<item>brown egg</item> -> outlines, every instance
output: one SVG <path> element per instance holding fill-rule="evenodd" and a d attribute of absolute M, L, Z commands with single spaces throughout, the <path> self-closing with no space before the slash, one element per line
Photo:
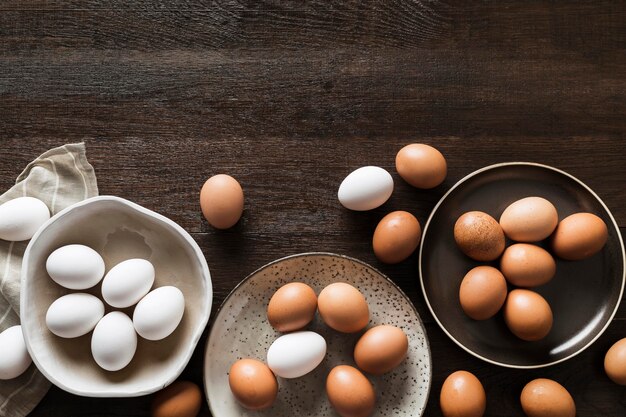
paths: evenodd
<path fill-rule="evenodd" d="M 270 300 L 268 305 L 267 314 L 269 322 L 277 331 L 284 332 L 288 332 L 301 329 L 307 325 L 313 320 L 317 307 L 317 297 L 313 289 L 309 286 L 303 283 L 297 282 L 293 282 L 283 286 L 276 291 Z"/>
<path fill-rule="evenodd" d="M 607 352 L 605 357 L 604 364 L 605 372 L 610 379 L 617 384 L 622 385 L 626 385 L 626 338 L 623 338 L 615 343 Z"/>
<path fill-rule="evenodd" d="M 318 300 L 318 307 L 320 315 L 324 322 L 330 327 L 338 331 L 346 333 L 353 333 L 361 330 L 366 327 L 369 321 L 369 309 L 365 298 L 358 289 L 346 283 L 333 283 L 324 288 L 319 295 Z"/>
<path fill-rule="evenodd" d="M 549 379 L 539 378 L 528 383 L 523 389 L 520 397 L 521 405 L 525 414 L 529 417 L 576 417 L 576 407 L 573 399 L 567 390 L 561 384 Z"/>
<path fill-rule="evenodd" d="M 548 282 L 554 277 L 556 270 L 556 265 L 555 261 L 549 252 L 538 246 L 524 243 L 520 243 L 509 246 L 504 252 L 500 261 L 500 269 L 508 281 L 513 285 L 521 287 L 532 287 L 542 285 Z"/>
<path fill-rule="evenodd" d="M 186 381 L 176 381 L 167 387 L 156 393 L 152 402 L 152 417 L 196 417 L 201 409 L 202 399 L 202 394 L 200 389 L 196 384 Z"/>
<path fill-rule="evenodd" d="M 469 271 L 463 279 L 460 286 L 459 297 L 461 306 L 465 313 L 471 318 L 475 320 L 484 320 L 492 317 L 500 310 L 504 303 L 507 296 L 507 286 L 505 278 L 497 269 L 490 266 L 478 266 Z"/>
<path fill-rule="evenodd" d="M 326 389 L 329 400 L 331 404 L 340 416 L 345 417 L 366 417 L 372 414 L 374 410 L 376 400 L 376 396 L 372 385 L 366 377 L 357 369 L 353 367 L 345 365 L 340 365 L 332 369 L 328 375 L 326 383 Z"/>
<path fill-rule="evenodd" d="M 361 336 L 356 345 L 354 351 L 354 358 L 358 367 L 364 371 L 376 375 L 380 375 L 390 371 L 395 368 L 403 362 L 407 355 L 408 347 L 408 339 L 406 335 L 400 328 L 389 325 L 380 325 L 370 329 Z"/>
<path fill-rule="evenodd" d="M 513 240 L 521 242 L 536 242 L 547 238 L 553 232 L 557 225 L 558 221 L 558 216 L 557 211 L 553 204 L 544 198 L 538 197 L 527 197 L 513 203 L 505 209 L 500 218 L 500 224 L 506 236 Z"/>
<path fill-rule="evenodd" d="M 208 179 L 203 186 L 200 195 L 200 203 L 203 215 L 212 226 L 218 229 L 226 229 L 235 225 L 238 221 L 243 213 L 244 201 L 243 191 L 239 183 L 233 177 L 223 174 L 219 174 Z"/>
<path fill-rule="evenodd" d="M 245 408 L 252 410 L 259 410 L 271 407 L 277 397 L 278 387 L 276 378 L 268 366 L 258 360 L 250 359 L 241 359 L 233 364 L 230 369 L 229 376 L 229 383 L 231 391 L 239 403 Z"/>
<path fill-rule="evenodd" d="M 486 408 L 486 395 L 483 387 L 480 381 L 472 373 L 460 370 L 453 373 L 447 377 L 441 389 L 440 398 L 440 407 L 444 417 L 480 417 L 484 415 Z"/>
<path fill-rule="evenodd" d="M 511 332 L 521 339 L 527 341 L 535 341 L 543 339 L 551 330 L 553 322 L 553 317 L 551 309 L 548 303 L 542 296 L 535 292 L 523 289 L 515 289 L 509 293 L 504 306 L 504 318 L 507 325 Z"/>
<path fill-rule="evenodd" d="M 454 228 L 454 237 L 457 244 L 461 251 L 471 258 L 480 261 L 492 261 L 499 257 L 503 252 L 505 245 L 505 238 L 502 229 L 496 220 L 488 214 L 478 211 L 472 211 L 464 214 L 456 221 Z"/>
<path fill-rule="evenodd" d="M 396 170 L 401 177 L 412 186 L 423 189 L 430 189 L 435 187 L 442 183 L 446 177 L 447 173 L 447 165 L 444 157 L 436 148 L 423 144 L 409 144 L 401 149 L 396 156 Z"/>
<path fill-rule="evenodd" d="M 554 253 L 559 257 L 566 260 L 580 260 L 588 258 L 600 251 L 604 246 L 608 237 L 608 232 L 607 227 L 603 220 L 594 214 L 588 213 L 577 213 L 569 216 L 562 220 L 558 225 L 552 237 L 551 244 Z"/>
<path fill-rule="evenodd" d="M 421 228 L 417 219 L 411 214 L 405 211 L 396 211 L 388 214 L 378 223 L 373 236 L 373 249 L 376 256 L 381 262 L 392 264 L 398 263 L 409 257 L 415 250 L 419 244 L 421 236 Z"/>

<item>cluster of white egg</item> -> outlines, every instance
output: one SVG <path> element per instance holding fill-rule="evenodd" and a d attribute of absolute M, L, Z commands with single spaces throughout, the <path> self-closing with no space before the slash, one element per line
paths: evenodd
<path fill-rule="evenodd" d="M 105 274 L 105 264 L 103 258 L 93 249 L 85 245 L 71 244 L 59 248 L 52 252 L 46 262 L 46 269 L 49 275 L 57 284 L 72 290 L 85 290 L 93 287 L 102 281 L 101 289 L 102 297 L 107 304 L 114 308 L 124 309 L 135 306 L 131 318 L 122 311 L 113 311 L 105 315 L 105 306 L 98 297 L 85 292 L 71 293 L 59 298 L 49 306 L 46 316 L 46 325 L 54 335 L 64 338 L 75 338 L 86 335 L 93 330 L 91 341 L 91 351 L 94 359 L 99 366 L 108 371 L 118 371 L 127 366 L 133 359 L 137 346 L 137 334 L 143 338 L 152 341 L 161 340 L 173 333 L 180 323 L 184 314 L 185 304 L 183 293 L 175 286 L 162 286 L 151 291 L 155 280 L 155 268 L 148 260 L 136 258 L 126 260 L 116 265 Z"/>

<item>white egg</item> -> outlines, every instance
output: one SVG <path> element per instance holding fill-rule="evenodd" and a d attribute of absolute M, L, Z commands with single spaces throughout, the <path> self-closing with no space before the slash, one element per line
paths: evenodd
<path fill-rule="evenodd" d="M 97 364 L 102 368 L 108 371 L 117 371 L 127 366 L 133 358 L 137 347 L 137 337 L 131 319 L 125 314 L 117 310 L 106 315 L 99 321 L 94 330 L 91 341 L 91 346 L 92 354 Z"/>
<path fill-rule="evenodd" d="M 31 358 L 27 350 L 24 339 L 21 326 L 17 325 L 6 329 L 0 335 L 0 380 L 14 379 L 26 371 L 32 362 Z"/>
<path fill-rule="evenodd" d="M 358 169 L 349 174 L 343 181 L 340 186 L 338 192 L 338 199 L 343 206 L 351 210 L 362 211 L 370 210 L 379 207 L 387 201 L 393 192 L 394 184 L 393 179 L 389 173 L 382 168 L 374 166 L 366 166 Z"/>
<path fill-rule="evenodd" d="M 281 336 L 272 343 L 267 353 L 267 364 L 275 375 L 285 378 L 295 378 L 300 377 L 312 371 L 321 363 L 325 356 L 327 347 L 325 339 L 320 335 L 314 332 L 308 331 L 300 331 Z"/>
<path fill-rule="evenodd" d="M 102 294 L 105 301 L 110 305 L 117 308 L 124 308 L 129 307 L 135 304 L 149 292 L 154 282 L 155 276 L 155 270 L 152 264 L 148 260 L 136 258 L 124 261 L 118 264 L 109 271 L 104 278 L 102 284 Z"/>
<path fill-rule="evenodd" d="M 104 260 L 96 251 L 85 245 L 71 244 L 59 248 L 52 252 L 46 262 L 46 268 L 48 273 L 53 280 L 60 285 L 68 289 L 79 290 L 90 288 L 96 285 L 102 278 L 104 274 L 105 268 Z"/>
<path fill-rule="evenodd" d="M 104 305 L 100 299 L 90 294 L 84 293 L 72 293 L 61 297 L 54 301 L 47 310 L 46 319 L 46 325 L 52 333 L 60 337 L 67 338 L 73 338 L 82 336 L 90 332 L 102 318 L 105 310 Z"/>
<path fill-rule="evenodd" d="M 37 198 L 29 197 L 19 197 L 0 205 L 0 239 L 10 241 L 22 241 L 30 239 L 35 233 L 50 217 L 50 213 L 46 204 Z"/>
<path fill-rule="evenodd" d="M 133 321 L 135 329 L 140 336 L 149 340 L 160 340 L 170 335 L 178 326 L 183 316 L 185 308 L 185 302 L 183 294 L 178 288 L 171 286 L 165 286 L 156 289 L 147 294 L 143 299 L 141 299 L 135 308 L 133 316 Z"/>

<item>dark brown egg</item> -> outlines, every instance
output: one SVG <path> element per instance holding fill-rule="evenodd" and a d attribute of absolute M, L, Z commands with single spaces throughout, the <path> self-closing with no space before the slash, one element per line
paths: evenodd
<path fill-rule="evenodd" d="M 471 258 L 480 261 L 492 261 L 499 257 L 502 253 L 505 247 L 505 239 L 504 234 L 500 225 L 495 219 L 486 213 L 478 211 L 473 211 L 463 214 L 456 222 L 454 228 L 454 237 L 457 244 L 461 251 Z"/>
<path fill-rule="evenodd" d="M 602 219 L 595 215 L 590 213 L 577 213 L 569 216 L 562 220 L 558 225 L 552 236 L 551 243 L 552 248 L 556 256 L 566 260 L 580 260 L 588 258 L 600 251 L 606 243 L 608 236 L 607 226 Z"/>
<path fill-rule="evenodd" d="M 281 332 L 288 332 L 301 329 L 307 325 L 313 320 L 317 307 L 317 297 L 313 289 L 304 283 L 294 282 L 283 286 L 276 291 L 270 300 L 267 311 L 268 320 L 275 329 Z"/>
<path fill-rule="evenodd" d="M 507 296 L 507 285 L 504 276 L 495 268 L 488 266 L 478 266 L 469 271 L 462 280 L 459 292 L 459 297 L 461 306 L 465 313 L 471 318 L 475 320 L 484 320 L 492 317 L 502 308 Z"/>
<path fill-rule="evenodd" d="M 476 376 L 469 372 L 465 371 L 456 371 L 447 377 L 441 389 L 440 398 L 440 407 L 444 417 L 482 417 L 486 409 L 486 395 L 483 386 Z"/>
<path fill-rule="evenodd" d="M 356 345 L 354 351 L 354 358 L 356 363 L 359 368 L 368 373 L 376 375 L 380 375 L 390 371 L 395 368 L 403 362 L 407 355 L 408 347 L 408 339 L 403 330 L 397 327 L 389 325 L 380 325 L 370 329 L 361 336 Z"/>
<path fill-rule="evenodd" d="M 550 332 L 553 322 L 553 317 L 551 309 L 547 301 L 540 295 L 533 291 L 522 289 L 515 289 L 509 293 L 504 306 L 504 318 L 507 325 L 511 332 L 521 339 L 527 341 L 535 341 L 543 339 Z"/>
<path fill-rule="evenodd" d="M 417 219 L 411 214 L 405 211 L 396 211 L 388 214 L 380 221 L 375 230 L 372 242 L 375 255 L 382 262 L 390 264 L 398 263 L 408 258 L 415 250 L 419 245 L 421 234 L 421 228 Z"/>
<path fill-rule="evenodd" d="M 539 378 L 528 383 L 523 389 L 520 398 L 521 405 L 525 414 L 529 417 L 576 417 L 576 407 L 573 399 L 567 390 L 561 385 L 555 381 L 549 379 Z"/>

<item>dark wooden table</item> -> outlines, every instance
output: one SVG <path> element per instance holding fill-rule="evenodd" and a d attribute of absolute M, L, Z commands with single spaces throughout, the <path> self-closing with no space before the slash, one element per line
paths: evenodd
<path fill-rule="evenodd" d="M 388 211 L 406 208 L 424 222 L 435 203 L 454 182 L 477 168 L 503 161 L 534 161 L 553 165 L 581 178 L 602 197 L 625 232 L 626 213 L 626 1 L 516 2 L 358 1 L 205 1 L 19 1 L 3 0 L 0 11 L 0 190 L 9 187 L 26 163 L 51 146 L 85 140 L 101 193 L 122 196 L 170 217 L 191 232 L 205 253 L 214 279 L 214 312 L 230 290 L 250 272 L 273 259 L 303 251 L 329 251 L 357 257 L 384 271 L 405 290 L 419 310 L 430 337 L 434 372 L 427 416 L 439 416 L 438 397 L 443 379 L 456 368 L 474 372 L 486 386 L 489 416 L 522 416 L 518 398 L 524 383 L 541 375 L 561 381 L 575 397 L 579 416 L 626 416 L 626 388 L 612 384 L 602 370 L 603 356 L 613 342 L 626 336 L 626 303 L 604 335 L 591 348 L 563 364 L 536 371 L 509 370 L 484 363 L 461 350 L 435 324 L 419 291 L 416 256 L 396 267 L 379 264 L 371 251 L 371 235 L 378 220 Z M 206 177 L 223 171 L 240 179 L 247 197 L 243 220 L 232 230 L 221 232 L 208 227 L 199 210 L 198 192 Z M 339 205 L 335 195 L 340 182 L 350 170 L 370 163 L 389 169 L 397 180 L 394 195 L 382 208 L 366 213 L 349 212 Z M 450 173 L 444 184 L 430 193 L 410 188 L 395 173 L 394 158 L 398 148 L 413 141 L 436 145 L 448 159 Z M 148 416 L 150 397 L 131 399 L 78 398 L 53 387 L 32 416 Z M 182 377 L 202 384 L 204 336 Z M 201 416 L 210 415 L 205 404 Z"/>

